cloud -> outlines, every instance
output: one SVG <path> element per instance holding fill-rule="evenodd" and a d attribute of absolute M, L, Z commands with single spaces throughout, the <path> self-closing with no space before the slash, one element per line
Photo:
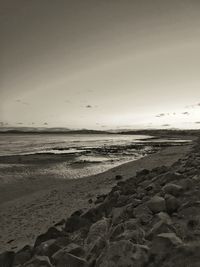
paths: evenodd
<path fill-rule="evenodd" d="M 165 116 L 165 113 L 161 113 L 157 115 L 155 116 L 157 117 L 161 117 Z"/>
<path fill-rule="evenodd" d="M 197 107 L 200 107 L 200 103 L 196 103 L 198 104 L 188 105 L 184 107 L 188 109 L 193 109 Z"/>
<path fill-rule="evenodd" d="M 29 103 L 21 100 L 22 99 L 17 99 L 16 102 L 19 103 L 23 104 L 24 105 L 29 105 Z"/>
<path fill-rule="evenodd" d="M 161 126 L 166 127 L 170 126 L 170 124 L 164 124 Z"/>

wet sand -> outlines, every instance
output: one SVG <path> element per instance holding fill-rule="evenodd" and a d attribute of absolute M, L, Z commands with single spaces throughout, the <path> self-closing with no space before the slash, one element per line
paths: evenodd
<path fill-rule="evenodd" d="M 67 217 L 74 211 L 81 208 L 87 208 L 93 205 L 88 203 L 89 198 L 94 200 L 98 194 L 107 193 L 117 182 L 115 178 L 116 175 L 122 175 L 124 180 L 135 175 L 136 172 L 144 168 L 149 169 L 162 165 L 169 166 L 182 157 L 191 149 L 192 145 L 187 143 L 187 145 L 168 147 L 154 154 L 149 155 L 139 160 L 126 163 L 102 173 L 92 176 L 79 179 L 68 180 L 60 179 L 53 179 L 37 177 L 33 177 L 27 181 L 21 181 L 0 185 L 0 219 L 1 223 L 0 244 L 0 252 L 9 249 L 17 250 L 26 244 L 31 244 L 37 236 L 62 219 Z"/>

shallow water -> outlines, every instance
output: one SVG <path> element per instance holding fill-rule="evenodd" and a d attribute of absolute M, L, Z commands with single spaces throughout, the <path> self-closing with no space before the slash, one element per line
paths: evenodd
<path fill-rule="evenodd" d="M 74 153 L 79 152 L 83 150 L 89 150 L 92 148 L 115 145 L 127 145 L 139 140 L 148 138 L 148 136 L 137 135 L 133 135 L 93 134 L 89 134 L 85 135 L 81 134 L 6 134 L 2 134 L 0 137 L 0 156 L 5 155 L 17 155 L 39 153 Z"/>
<path fill-rule="evenodd" d="M 139 135 L 100 134 L 89 134 L 85 135 L 79 134 L 8 134 L 2 134 L 0 137 L 0 181 L 4 182 L 14 180 L 38 177 L 61 178 L 76 178 L 83 177 L 99 173 L 129 161 L 136 160 L 145 156 L 146 155 L 155 151 L 155 147 L 152 146 L 152 142 L 157 142 L 149 136 Z M 167 142 L 170 140 L 159 140 L 159 142 Z"/>
<path fill-rule="evenodd" d="M 129 161 L 139 159 L 151 151 L 151 147 L 147 145 L 137 149 L 130 147 L 130 146 L 139 140 L 148 138 L 148 136 L 136 135 L 90 134 L 92 135 L 70 134 L 8 134 L 6 135 L 0 135 L 0 155 L 1 159 L 9 155 L 10 164 L 6 164 L 6 159 L 0 162 L 0 177 L 5 181 L 7 176 L 8 177 L 22 178 L 38 176 L 43 176 L 65 178 L 76 178 L 91 175 L 102 172 L 108 169 Z M 34 161 L 30 156 L 34 157 Z M 25 160 L 29 157 L 29 161 Z"/>

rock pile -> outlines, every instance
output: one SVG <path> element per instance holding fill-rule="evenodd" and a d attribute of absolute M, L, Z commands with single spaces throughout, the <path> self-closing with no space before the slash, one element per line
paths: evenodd
<path fill-rule="evenodd" d="M 181 159 L 170 167 L 160 167 L 139 172 L 136 176 L 124 181 L 120 178 L 117 184 L 108 195 L 98 196 L 92 208 L 85 212 L 81 210 L 77 211 L 70 216 L 66 221 L 62 221 L 49 229 L 47 232 L 37 237 L 34 246 L 26 246 L 16 253 L 9 251 L 0 255 L 0 266 L 9 267 L 49 267 L 53 266 L 60 267 L 123 267 L 134 266 L 141 267 L 145 266 L 152 267 L 172 267 L 185 266 L 195 267 L 200 266 L 200 165 L 200 140 L 195 143 L 194 148 L 185 158 Z"/>

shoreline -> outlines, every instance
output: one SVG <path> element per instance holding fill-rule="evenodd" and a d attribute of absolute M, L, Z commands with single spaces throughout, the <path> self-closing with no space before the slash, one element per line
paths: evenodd
<path fill-rule="evenodd" d="M 13 196 L 7 201 L 0 205 L 1 228 L 0 242 L 1 244 L 0 251 L 4 251 L 10 249 L 17 250 L 27 244 L 32 244 L 36 237 L 43 232 L 47 230 L 50 226 L 67 217 L 73 212 L 81 208 L 90 208 L 93 204 L 88 203 L 89 198 L 95 200 L 97 195 L 108 193 L 117 182 L 115 178 L 116 175 L 122 175 L 124 180 L 134 176 L 136 172 L 146 168 L 151 169 L 162 165 L 169 166 L 184 156 L 191 150 L 193 143 L 180 146 L 174 146 L 161 149 L 160 151 L 135 161 L 128 162 L 108 170 L 105 172 L 91 176 L 72 180 L 37 179 L 24 183 L 15 183 L 4 187 L 2 191 L 4 196 L 9 193 Z M 18 198 L 15 197 L 18 193 Z"/>

